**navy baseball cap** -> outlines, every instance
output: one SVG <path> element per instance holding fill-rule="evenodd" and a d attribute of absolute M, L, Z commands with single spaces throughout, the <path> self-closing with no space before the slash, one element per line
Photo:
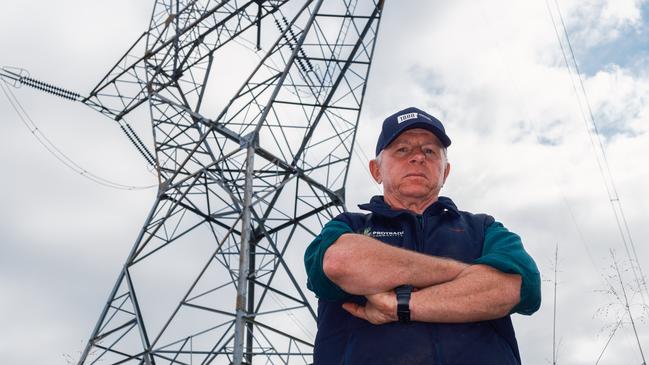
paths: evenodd
<path fill-rule="evenodd" d="M 434 134 L 440 141 L 444 147 L 448 147 L 451 143 L 450 138 L 446 135 L 444 127 L 438 119 L 419 109 L 414 107 L 409 107 L 394 114 L 386 118 L 383 123 L 382 129 L 377 142 L 376 149 L 376 156 L 404 131 L 415 128 L 420 128 L 428 130 Z"/>

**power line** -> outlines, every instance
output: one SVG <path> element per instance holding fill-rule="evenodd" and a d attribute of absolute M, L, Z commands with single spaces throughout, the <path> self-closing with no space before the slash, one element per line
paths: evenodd
<path fill-rule="evenodd" d="M 6 85 L 4 79 L 0 86 L 11 106 L 17 114 L 22 122 L 38 142 L 53 156 L 60 162 L 71 170 L 85 178 L 98 184 L 109 188 L 123 190 L 143 190 L 153 188 L 157 186 L 157 184 L 145 186 L 137 186 L 121 184 L 99 176 L 89 171 L 73 160 L 60 150 L 39 128 L 24 108 L 10 88 Z"/>
<path fill-rule="evenodd" d="M 583 81 L 561 10 L 557 0 L 554 1 L 567 46 L 565 47 L 548 0 L 545 1 L 565 63 L 568 70 L 573 88 L 578 100 L 579 109 L 586 128 L 607 193 L 615 218 L 618 229 L 628 258 L 632 263 L 632 271 L 640 292 L 643 303 L 646 305 L 646 300 L 643 291 L 648 293 L 646 280 L 639 261 L 632 236 L 628 225 L 622 204 L 617 191 L 606 153 Z M 582 97 L 587 111 L 582 107 Z M 571 66 L 574 67 L 574 74 Z M 570 53 L 570 61 L 568 55 Z"/>
<path fill-rule="evenodd" d="M 138 151 L 147 161 L 151 166 L 156 167 L 155 158 L 129 124 L 124 120 L 123 115 L 116 115 L 104 106 L 90 101 L 79 94 L 29 77 L 29 73 L 25 69 L 13 67 L 4 66 L 0 68 L 0 79 L 9 85 L 10 84 L 14 87 L 19 87 L 22 85 L 26 85 L 42 91 L 68 100 L 81 102 L 105 114 L 111 115 L 118 123 L 120 128 Z"/>
<path fill-rule="evenodd" d="M 612 285 L 597 265 L 590 248 L 576 217 L 571 203 L 568 199 L 564 191 L 561 187 L 555 174 L 554 179 L 554 186 L 558 191 L 565 206 L 569 216 L 574 226 L 580 241 L 586 252 L 590 263 L 593 269 L 598 275 L 604 284 L 609 287 Z M 517 95 L 523 95 L 516 78 L 512 77 L 512 73 L 505 71 L 504 76 L 509 78 L 511 84 L 515 89 Z M 503 63 L 503 70 L 509 70 L 513 68 L 511 64 L 505 65 L 509 60 L 500 50 L 498 46 L 498 52 Z M 487 9 L 483 7 L 481 14 L 485 25 L 491 25 L 490 20 L 491 19 L 484 15 L 488 13 Z M 531 119 L 526 105 L 527 103 L 527 99 L 521 99 L 520 102 L 524 107 L 525 119 Z M 534 128 L 532 132 L 538 141 L 542 137 Z"/>

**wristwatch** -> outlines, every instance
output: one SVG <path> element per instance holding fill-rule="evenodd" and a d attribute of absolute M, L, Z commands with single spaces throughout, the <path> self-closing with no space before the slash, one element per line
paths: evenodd
<path fill-rule="evenodd" d="M 410 323 L 410 306 L 409 308 L 410 299 L 413 288 L 413 286 L 409 285 L 401 285 L 395 289 L 397 300 L 397 313 L 398 319 L 400 323 Z"/>

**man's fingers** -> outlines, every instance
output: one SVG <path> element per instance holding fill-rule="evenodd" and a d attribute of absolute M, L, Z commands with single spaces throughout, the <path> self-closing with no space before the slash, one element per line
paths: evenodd
<path fill-rule="evenodd" d="M 365 320 L 368 320 L 365 313 L 365 307 L 362 306 L 355 303 L 343 303 L 342 307 L 348 312 L 354 316 Z"/>

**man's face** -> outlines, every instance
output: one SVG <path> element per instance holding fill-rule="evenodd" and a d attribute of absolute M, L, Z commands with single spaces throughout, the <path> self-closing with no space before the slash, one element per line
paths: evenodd
<path fill-rule="evenodd" d="M 450 167 L 446 160 L 442 144 L 434 134 L 424 129 L 416 128 L 405 131 L 401 134 L 383 150 L 379 159 L 370 161 L 370 170 L 376 181 L 383 184 L 385 198 L 394 198 L 401 201 L 416 199 L 425 200 L 436 198 L 448 175 Z"/>

